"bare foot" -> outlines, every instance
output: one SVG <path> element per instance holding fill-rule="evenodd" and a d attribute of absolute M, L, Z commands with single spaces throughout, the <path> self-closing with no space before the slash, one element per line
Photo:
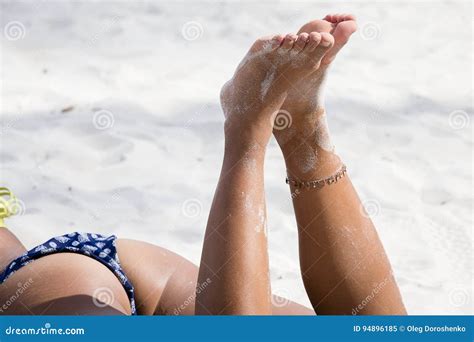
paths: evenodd
<path fill-rule="evenodd" d="M 226 137 L 230 135 L 240 137 L 249 136 L 261 145 L 266 145 L 272 133 L 274 115 L 280 108 L 288 95 L 288 91 L 301 79 L 314 72 L 320 65 L 326 53 L 330 50 L 334 43 L 332 35 L 328 33 L 302 32 L 297 35 L 292 34 L 261 38 L 255 42 L 236 70 L 232 79 L 225 84 L 221 92 L 221 102 L 226 120 Z"/>
<path fill-rule="evenodd" d="M 309 32 L 326 32 L 331 34 L 334 38 L 334 45 L 325 55 L 321 61 L 321 67 L 316 69 L 313 73 L 302 79 L 292 88 L 282 108 L 291 113 L 305 113 L 319 110 L 324 107 L 321 86 L 324 80 L 329 65 L 335 58 L 337 54 L 347 42 L 352 34 L 357 28 L 354 16 L 345 14 L 335 14 L 333 15 L 328 15 L 322 20 L 314 20 L 302 26 L 298 33 Z"/>
<path fill-rule="evenodd" d="M 300 79 L 291 87 L 280 111 L 291 116 L 292 125 L 283 129 L 275 129 L 274 134 L 283 151 L 289 171 L 302 177 L 317 177 L 331 171 L 339 161 L 333 153 L 333 147 L 329 137 L 324 107 L 323 89 L 329 66 L 339 52 L 357 28 L 354 16 L 346 14 L 327 15 L 323 20 L 314 20 L 302 26 L 298 33 L 309 32 L 319 32 L 319 34 L 331 34 L 334 38 L 334 45 L 325 54 L 313 72 Z M 323 159 L 330 160 L 326 170 L 322 169 L 315 174 L 315 166 L 322 163 Z"/>

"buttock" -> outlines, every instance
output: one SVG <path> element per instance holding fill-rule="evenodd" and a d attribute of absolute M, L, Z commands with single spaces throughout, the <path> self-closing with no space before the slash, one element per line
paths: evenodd
<path fill-rule="evenodd" d="M 70 253 L 57 253 L 42 257 L 22 267 L 8 277 L 0 286 L 0 315 L 96 315 L 131 314 L 131 308 L 127 293 L 118 278 L 105 266 L 99 262 L 85 255 Z"/>
<path fill-rule="evenodd" d="M 103 236 L 99 234 L 95 234 L 74 232 L 64 235 L 55 237 L 43 243 L 24 253 L 9 263 L 6 267 L 0 274 L 0 284 L 2 284 L 19 271 L 28 266 L 46 258 L 57 254 L 74 254 L 85 257 L 89 260 L 88 264 L 97 264 L 103 266 L 111 272 L 121 284 L 128 298 L 131 314 L 136 316 L 135 295 L 134 288 L 121 266 L 116 246 L 116 238 L 114 235 L 110 236 Z M 96 286 L 96 295 L 95 297 L 98 301 L 102 297 L 110 301 L 110 289 Z M 71 277 L 74 282 L 79 281 L 78 277 L 74 275 L 76 270 L 72 266 L 69 270 L 65 267 L 63 278 Z M 94 280 L 98 277 L 91 271 L 88 276 L 79 280 L 87 283 L 90 279 Z M 62 258 L 55 258 L 54 260 L 62 261 Z M 51 268 L 58 267 L 54 263 Z M 51 261 L 49 257 L 47 261 Z M 43 274 L 39 274 L 40 278 Z"/>

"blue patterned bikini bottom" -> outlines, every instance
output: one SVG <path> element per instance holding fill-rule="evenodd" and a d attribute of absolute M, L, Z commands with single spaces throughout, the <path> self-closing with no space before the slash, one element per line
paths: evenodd
<path fill-rule="evenodd" d="M 134 288 L 124 272 L 120 264 L 116 247 L 116 236 L 113 235 L 108 237 L 97 234 L 81 233 L 75 232 L 66 235 L 55 237 L 23 254 L 16 259 L 12 261 L 0 275 L 0 284 L 7 280 L 12 274 L 31 262 L 45 256 L 57 253 L 75 253 L 84 255 L 90 257 L 103 264 L 114 273 L 121 283 L 126 292 L 130 302 L 132 316 L 137 314 L 135 302 Z"/>

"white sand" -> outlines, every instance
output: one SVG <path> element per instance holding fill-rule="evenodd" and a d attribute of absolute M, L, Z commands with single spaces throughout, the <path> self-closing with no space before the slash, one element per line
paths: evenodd
<path fill-rule="evenodd" d="M 353 12 L 359 17 L 360 29 L 337 59 L 327 85 L 328 119 L 334 143 L 374 220 L 391 260 L 408 309 L 411 314 L 472 314 L 472 6 L 470 2 L 362 2 L 348 6 L 326 3 L 295 2 L 230 4 L 114 1 L 104 2 L 1 1 L 1 79 L 0 184 L 13 188 L 25 204 L 24 214 L 8 222 L 29 247 L 55 235 L 76 230 L 97 232 L 144 240 L 167 247 L 198 263 L 205 225 L 220 167 L 223 144 L 223 118 L 218 101 L 220 87 L 229 77 L 256 36 L 296 31 L 303 22 L 330 12 Z M 289 191 L 284 182 L 285 170 L 276 142 L 270 142 L 266 168 L 272 288 L 276 293 L 308 305 L 299 273 L 296 232 Z M 62 114 L 61 110 L 72 105 L 74 109 Z M 20 22 L 16 35 L 14 21 Z"/>

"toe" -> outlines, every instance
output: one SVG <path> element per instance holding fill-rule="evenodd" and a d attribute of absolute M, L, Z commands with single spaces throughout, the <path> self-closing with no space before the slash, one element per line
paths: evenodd
<path fill-rule="evenodd" d="M 335 41 L 334 46 L 324 59 L 323 63 L 329 63 L 334 59 L 336 55 L 343 47 L 348 41 L 350 37 L 357 29 L 357 23 L 353 20 L 344 21 L 339 23 L 332 34 Z"/>
<path fill-rule="evenodd" d="M 325 20 L 331 23 L 337 23 L 340 16 L 340 14 L 329 14 L 325 16 L 323 20 Z"/>
<path fill-rule="evenodd" d="M 329 21 L 330 22 L 334 24 L 336 24 L 344 21 L 353 20 L 355 21 L 356 19 L 354 15 L 345 13 L 342 14 L 340 13 L 336 14 L 329 14 L 325 16 L 323 20 Z"/>
<path fill-rule="evenodd" d="M 335 15 L 334 18 L 334 22 L 337 23 L 341 22 L 343 19 L 343 14 L 339 14 L 339 13 Z"/>
<path fill-rule="evenodd" d="M 345 44 L 349 38 L 357 29 L 357 25 L 355 21 L 353 20 L 349 20 L 341 22 L 337 25 L 335 29 L 332 33 L 337 41 L 341 41 Z"/>
<path fill-rule="evenodd" d="M 300 34 L 299 34 L 295 44 L 294 43 L 293 51 L 299 52 L 304 50 L 308 41 L 308 37 L 309 37 L 308 33 L 302 33 Z"/>
<path fill-rule="evenodd" d="M 312 32 L 309 34 L 308 41 L 305 51 L 309 52 L 313 52 L 319 44 L 321 40 L 321 36 L 320 33 L 316 32 Z"/>
<path fill-rule="evenodd" d="M 330 34 L 326 32 L 322 32 L 321 34 L 320 32 L 320 42 L 311 54 L 312 59 L 318 67 L 320 65 L 321 61 L 325 55 L 330 49 L 333 46 L 334 42 L 334 37 Z"/>
<path fill-rule="evenodd" d="M 330 34 L 326 32 L 322 32 L 321 34 L 320 32 L 321 38 L 320 46 L 325 48 L 326 50 L 330 48 L 331 48 L 334 43 L 334 37 Z"/>
<path fill-rule="evenodd" d="M 255 41 L 250 50 L 252 52 L 257 52 L 261 51 L 270 47 L 275 43 L 272 36 L 266 36 L 260 38 Z"/>
<path fill-rule="evenodd" d="M 288 50 L 292 49 L 294 45 L 294 44 L 297 40 L 298 36 L 294 34 L 288 34 L 285 38 L 281 45 L 281 48 Z"/>
<path fill-rule="evenodd" d="M 332 23 L 333 22 L 333 18 L 334 14 L 328 14 L 322 19 L 328 21 Z"/>
<path fill-rule="evenodd" d="M 314 20 L 309 22 L 302 26 L 298 32 L 298 33 L 307 32 L 305 33 L 316 32 L 329 32 L 333 29 L 334 25 L 334 24 L 326 20 Z"/>
<path fill-rule="evenodd" d="M 343 21 L 347 21 L 351 20 L 356 21 L 356 19 L 355 15 L 349 14 L 344 14 L 343 17 Z"/>
<path fill-rule="evenodd" d="M 276 47 L 280 47 L 283 43 L 285 39 L 285 35 L 282 35 L 281 34 L 273 36 L 272 41 Z"/>

